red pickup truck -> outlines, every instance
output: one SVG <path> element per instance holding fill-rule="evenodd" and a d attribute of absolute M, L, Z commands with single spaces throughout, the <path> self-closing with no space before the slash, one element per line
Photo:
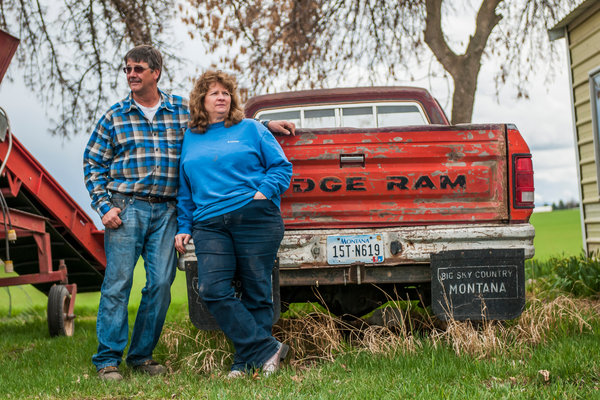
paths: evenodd
<path fill-rule="evenodd" d="M 524 306 L 523 262 L 534 255 L 534 229 L 528 221 L 534 206 L 533 170 L 530 151 L 516 127 L 510 124 L 477 124 L 451 125 L 437 101 L 424 89 L 409 87 L 365 87 L 301 91 L 253 97 L 246 104 L 246 116 L 263 120 L 286 119 L 296 123 L 297 135 L 277 138 L 293 167 L 291 186 L 282 197 L 281 208 L 286 230 L 278 255 L 278 277 L 281 302 L 285 305 L 294 302 L 319 301 L 335 314 L 363 315 L 391 299 L 405 298 L 418 299 L 426 305 L 433 303 L 436 315 L 448 314 L 461 319 L 476 319 L 483 306 L 497 319 L 515 318 Z M 192 244 L 180 261 L 181 269 L 196 269 Z"/>

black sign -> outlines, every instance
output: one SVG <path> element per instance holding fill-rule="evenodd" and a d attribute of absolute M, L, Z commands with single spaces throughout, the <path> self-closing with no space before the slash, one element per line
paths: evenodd
<path fill-rule="evenodd" d="M 437 317 L 444 320 L 452 318 L 456 320 L 503 320 L 517 318 L 523 310 L 525 304 L 524 249 L 487 249 L 485 250 L 467 250 L 449 251 L 432 254 L 431 258 L 432 276 L 432 304 L 433 310 Z"/>

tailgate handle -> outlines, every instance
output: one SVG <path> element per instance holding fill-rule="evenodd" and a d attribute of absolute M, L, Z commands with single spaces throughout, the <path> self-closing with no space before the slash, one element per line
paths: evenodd
<path fill-rule="evenodd" d="M 340 167 L 349 166 L 359 166 L 364 167 L 365 165 L 365 154 L 363 153 L 359 153 L 357 154 L 340 154 Z"/>

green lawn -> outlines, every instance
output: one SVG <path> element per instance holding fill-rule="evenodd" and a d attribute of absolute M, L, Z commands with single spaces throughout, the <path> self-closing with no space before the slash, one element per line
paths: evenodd
<path fill-rule="evenodd" d="M 22 285 L 8 288 L 0 288 L 0 317 L 8 315 L 9 306 L 12 302 L 12 309 L 13 313 L 23 311 L 41 305 L 47 305 L 47 296 L 30 285 Z M 134 281 L 131 293 L 130 302 L 131 307 L 136 309 L 141 299 L 141 291 L 145 284 L 145 272 L 141 258 L 135 268 L 134 277 Z M 177 270 L 175 281 L 171 289 L 172 299 L 172 304 L 187 304 L 187 294 L 185 272 Z M 78 293 L 76 299 L 76 315 L 78 309 L 83 308 L 97 307 L 100 296 L 100 291 L 91 293 Z M 0 277 L 9 276 L 2 271 Z"/>
<path fill-rule="evenodd" d="M 363 346 L 339 349 L 329 361 L 322 358 L 287 367 L 280 373 L 268 378 L 260 375 L 232 381 L 225 380 L 226 364 L 204 372 L 197 372 L 193 363 L 186 362 L 184 358 L 207 348 L 205 343 L 196 342 L 182 306 L 167 322 L 166 330 L 183 329 L 184 335 L 174 336 L 166 331 L 155 352 L 156 358 L 168 364 L 170 371 L 167 376 L 154 378 L 134 373 L 129 367 L 123 366 L 124 382 L 103 382 L 97 379 L 90 358 L 96 347 L 94 309 L 82 310 L 74 337 L 48 338 L 43 309 L 11 318 L 0 318 L 0 399 L 290 399 L 588 399 L 599 398 L 600 372 L 600 322 L 592 308 L 582 314 L 584 327 L 580 330 L 578 317 L 582 309 L 575 304 L 566 313 L 555 307 L 536 318 L 542 327 L 542 340 L 527 336 L 519 339 L 521 329 L 510 325 L 499 326 L 495 334 L 490 336 L 487 330 L 448 331 L 448 339 L 432 340 L 428 334 L 416 333 L 411 351 L 372 351 Z M 393 339 L 402 340 L 402 333 L 382 332 L 382 339 L 370 341 L 377 349 L 377 343 L 394 343 Z M 486 346 L 488 350 L 471 352 L 467 350 L 474 342 Z M 528 332 L 530 318 L 523 318 L 520 325 Z M 326 336 L 329 331 L 321 330 L 310 336 Z M 370 339 L 378 339 L 378 333 L 371 332 Z M 503 336 L 510 329 L 515 335 Z M 545 323 L 547 317 L 551 319 L 551 326 Z M 538 303 L 538 310 L 547 305 Z"/>
<path fill-rule="evenodd" d="M 580 218 L 580 211 L 577 209 L 559 210 L 550 212 L 538 213 L 533 214 L 530 221 L 534 226 L 536 231 L 534 242 L 536 260 L 544 260 L 551 257 L 572 256 L 576 256 L 581 254 L 583 250 L 583 245 Z"/>

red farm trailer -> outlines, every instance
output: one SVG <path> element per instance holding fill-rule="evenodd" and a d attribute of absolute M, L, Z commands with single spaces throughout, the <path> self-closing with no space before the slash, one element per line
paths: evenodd
<path fill-rule="evenodd" d="M 50 336 L 66 335 L 71 337 L 74 327 L 74 303 L 77 292 L 99 291 L 102 283 L 106 262 L 104 250 L 104 232 L 96 228 L 92 220 L 58 183 L 12 134 L 7 114 L 0 107 L 0 255 L 7 276 L 0 278 L 0 287 L 30 284 L 48 295 L 48 305 L 47 314 Z M 20 40 L 0 30 L 0 83 Z"/>

